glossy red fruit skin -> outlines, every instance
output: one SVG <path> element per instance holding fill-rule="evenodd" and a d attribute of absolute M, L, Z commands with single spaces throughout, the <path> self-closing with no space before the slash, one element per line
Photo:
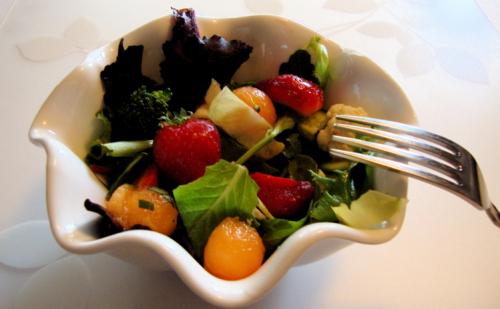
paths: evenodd
<path fill-rule="evenodd" d="M 161 172 L 177 184 L 184 184 L 197 179 L 204 174 L 206 166 L 216 163 L 221 158 L 221 145 L 219 132 L 214 124 L 208 120 L 192 118 L 179 125 L 166 125 L 158 131 L 153 144 L 153 153 L 156 164 Z"/>
<path fill-rule="evenodd" d="M 279 177 L 257 172 L 251 174 L 251 178 L 256 182 L 259 187 L 258 196 L 272 215 L 278 218 L 293 219 L 297 219 L 304 215 L 308 207 L 309 203 L 313 197 L 315 190 L 314 186 L 308 181 L 301 181 L 288 178 Z"/>
<path fill-rule="evenodd" d="M 151 164 L 145 169 L 136 181 L 135 184 L 139 189 L 143 189 L 158 186 L 158 170 L 156 166 L 157 165 Z"/>
<path fill-rule="evenodd" d="M 292 74 L 283 74 L 270 79 L 264 80 L 256 84 L 256 87 L 265 92 L 270 97 L 273 102 L 287 106 L 302 116 L 307 117 L 311 115 L 322 108 L 324 104 L 324 94 L 322 89 L 317 84 Z"/>

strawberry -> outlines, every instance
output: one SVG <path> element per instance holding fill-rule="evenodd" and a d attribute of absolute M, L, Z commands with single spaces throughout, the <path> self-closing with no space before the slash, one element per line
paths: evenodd
<path fill-rule="evenodd" d="M 157 167 L 153 164 L 151 164 L 145 169 L 136 181 L 135 184 L 139 189 L 141 189 L 158 186 L 158 171 Z"/>
<path fill-rule="evenodd" d="M 283 74 L 270 79 L 264 80 L 256 84 L 256 87 L 262 90 L 270 97 L 273 102 L 282 104 L 290 108 L 302 116 L 306 117 L 311 115 L 322 108 L 324 104 L 324 97 L 323 90 L 317 84 L 295 75 L 291 74 Z"/>
<path fill-rule="evenodd" d="M 221 145 L 219 133 L 215 125 L 208 120 L 191 118 L 180 124 L 165 124 L 157 133 L 153 145 L 153 153 L 156 164 L 160 171 L 177 184 L 182 184 L 190 182 L 202 176 L 206 166 L 216 163 L 221 158 Z"/>
<path fill-rule="evenodd" d="M 258 196 L 272 215 L 279 218 L 296 219 L 304 214 L 307 208 L 309 203 L 313 196 L 315 191 L 314 186 L 308 181 L 301 181 L 293 179 L 274 176 L 258 172 L 250 174 L 252 178 L 259 186 Z"/>

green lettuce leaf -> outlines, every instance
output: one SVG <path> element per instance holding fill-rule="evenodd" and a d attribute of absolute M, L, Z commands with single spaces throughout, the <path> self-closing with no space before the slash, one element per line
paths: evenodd
<path fill-rule="evenodd" d="M 325 87 L 327 82 L 329 78 L 329 60 L 328 51 L 325 45 L 319 42 L 321 40 L 319 36 L 314 36 L 311 40 L 307 48 L 313 51 L 315 56 L 314 75 L 317 79 L 319 81 L 319 85 L 323 88 Z"/>
<path fill-rule="evenodd" d="M 316 221 L 338 222 L 337 214 L 332 210 L 332 206 L 337 206 L 342 203 L 349 208 L 352 202 L 357 199 L 370 188 L 373 188 L 373 169 L 363 164 L 357 163 L 351 163 L 347 169 L 340 170 L 336 170 L 331 174 L 327 176 L 320 175 L 311 170 L 310 173 L 313 181 L 317 188 L 316 196 L 313 202 L 310 212 L 311 220 Z"/>
<path fill-rule="evenodd" d="M 355 189 L 352 182 L 350 180 L 349 174 L 349 170 L 343 171 L 338 170 L 334 175 L 328 176 L 322 176 L 310 170 L 312 177 L 313 182 L 317 185 L 321 194 L 327 192 L 331 195 L 335 197 L 340 202 L 349 205 L 351 202 Z"/>
<path fill-rule="evenodd" d="M 323 176 L 313 171 L 310 171 L 313 181 L 319 189 L 320 193 L 327 192 L 343 203 L 350 205 L 351 201 L 357 199 L 370 188 L 373 188 L 373 168 L 360 163 L 351 163 L 347 169 L 341 170 L 336 170 L 327 176 Z"/>
<path fill-rule="evenodd" d="M 334 195 L 332 195 L 326 191 L 324 191 L 318 200 L 314 202 L 311 208 L 310 213 L 310 217 L 312 221 L 329 222 L 338 222 L 338 219 L 334 211 L 332 206 L 336 206 L 340 205 L 339 199 Z"/>
<path fill-rule="evenodd" d="M 303 226 L 306 223 L 307 217 L 307 216 L 299 220 L 295 221 L 283 219 L 276 218 L 262 221 L 260 228 L 263 240 L 265 244 L 268 249 L 272 249 L 280 244 L 289 236 Z"/>
<path fill-rule="evenodd" d="M 292 159 L 296 156 L 302 153 L 302 147 L 298 133 L 292 133 L 286 138 L 285 143 L 285 149 L 283 150 L 283 154 L 286 158 L 291 159 Z"/>
<path fill-rule="evenodd" d="M 299 154 L 294 159 L 289 162 L 288 169 L 289 177 L 293 179 L 299 180 L 303 180 L 312 181 L 312 177 L 311 172 L 317 173 L 318 169 L 318 165 L 312 157 L 305 155 Z"/>
<path fill-rule="evenodd" d="M 204 246 L 211 232 L 225 217 L 232 216 L 237 216 L 244 219 L 252 219 L 252 211 L 256 206 L 258 202 L 257 197 L 258 186 L 250 177 L 247 169 L 241 165 L 221 160 L 215 164 L 206 168 L 205 175 L 193 182 L 177 187 L 173 192 L 174 197 L 178 209 L 197 257 L 201 259 Z"/>

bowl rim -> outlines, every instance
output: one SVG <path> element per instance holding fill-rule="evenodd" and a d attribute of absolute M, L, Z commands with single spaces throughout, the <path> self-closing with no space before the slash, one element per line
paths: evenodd
<path fill-rule="evenodd" d="M 54 170 L 62 167 L 58 165 L 60 152 L 70 156 L 72 151 L 62 143 L 50 129 L 42 124 L 44 107 L 56 90 L 64 85 L 65 81 L 74 75 L 96 56 L 116 46 L 120 39 L 116 39 L 93 51 L 58 84 L 42 105 L 34 119 L 29 132 L 31 142 L 45 149 L 47 157 L 47 188 L 46 195 L 50 226 L 55 239 L 64 249 L 77 254 L 91 254 L 108 251 L 121 246 L 135 245 L 146 246 L 160 256 L 194 292 L 210 303 L 220 306 L 229 307 L 247 305 L 256 301 L 268 293 L 271 289 L 310 247 L 321 240 L 333 238 L 359 243 L 378 244 L 388 241 L 397 235 L 404 220 L 405 207 L 398 213 L 397 224 L 389 228 L 378 230 L 365 230 L 352 228 L 338 223 L 315 223 L 304 226 L 283 242 L 278 250 L 269 257 L 257 272 L 246 278 L 235 281 L 229 281 L 217 278 L 208 273 L 182 246 L 170 238 L 151 231 L 141 230 L 132 230 L 93 240 L 79 241 L 61 227 L 57 211 L 52 205 L 55 198 L 53 189 L 61 180 L 55 179 Z M 204 23 L 247 19 L 258 21 L 262 19 L 271 19 L 276 22 L 292 25 L 337 45 L 334 41 L 292 20 L 277 15 L 249 15 L 240 17 L 220 18 L 197 16 L 197 23 Z M 366 57 L 358 55 L 379 69 L 394 85 L 407 103 L 411 120 L 416 123 L 415 113 L 403 90 L 387 73 Z M 156 23 L 167 22 L 173 15 L 166 15 L 146 23 L 120 37 L 125 38 Z"/>

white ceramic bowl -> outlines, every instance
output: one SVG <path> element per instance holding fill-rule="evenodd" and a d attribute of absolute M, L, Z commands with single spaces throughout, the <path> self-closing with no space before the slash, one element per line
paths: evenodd
<path fill-rule="evenodd" d="M 90 53 L 84 62 L 75 68 L 53 91 L 41 108 L 32 125 L 30 136 L 33 143 L 43 146 L 47 154 L 47 205 L 52 231 L 58 243 L 68 251 L 80 254 L 106 252 L 123 259 L 149 268 L 162 269 L 173 269 L 192 290 L 208 302 L 222 306 L 235 306 L 248 304 L 257 300 L 270 290 L 291 267 L 320 259 L 352 243 L 365 243 L 374 244 L 386 242 L 398 233 L 404 218 L 404 208 L 392 218 L 390 224 L 383 228 L 371 230 L 360 230 L 333 223 L 319 223 L 305 226 L 286 240 L 255 274 L 240 281 L 225 281 L 211 275 L 175 241 L 157 233 L 145 230 L 133 230 L 98 239 L 93 227 L 98 215 L 85 210 L 83 203 L 86 198 L 98 202 L 104 200 L 106 190 L 82 161 L 90 143 L 98 133 L 99 127 L 93 116 L 101 108 L 103 92 L 99 74 L 106 64 L 113 62 L 116 57 L 118 40 Z M 219 34 L 229 39 L 241 39 L 254 47 L 250 60 L 243 64 L 235 76 L 236 81 L 260 80 L 277 74 L 279 64 L 298 48 L 304 47 L 315 33 L 300 25 L 282 18 L 271 16 L 252 16 L 243 18 L 221 19 L 198 18 L 198 25 L 203 35 Z M 330 54 L 333 79 L 327 89 L 327 99 L 328 103 L 341 102 L 363 106 L 372 116 L 414 123 L 415 117 L 410 104 L 398 85 L 370 60 L 342 49 L 335 43 L 324 38 Z M 125 45 L 141 44 L 145 45 L 143 72 L 152 78 L 159 79 L 159 63 L 163 56 L 160 45 L 170 36 L 171 17 L 169 16 L 151 22 L 124 36 Z M 407 179 L 396 175 L 379 171 L 376 181 L 378 189 L 395 195 L 406 196 Z"/>

